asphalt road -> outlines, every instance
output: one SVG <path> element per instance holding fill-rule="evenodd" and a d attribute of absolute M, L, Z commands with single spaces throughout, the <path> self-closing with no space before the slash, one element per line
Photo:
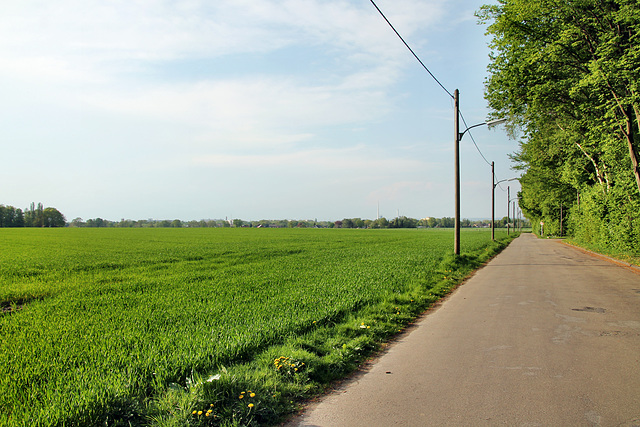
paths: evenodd
<path fill-rule="evenodd" d="M 295 418 L 288 426 L 358 427 L 363 426 L 640 426 L 640 273 L 575 249 L 558 241 L 538 239 L 525 233 L 456 291 L 436 309 L 431 311 L 367 368 Z"/>

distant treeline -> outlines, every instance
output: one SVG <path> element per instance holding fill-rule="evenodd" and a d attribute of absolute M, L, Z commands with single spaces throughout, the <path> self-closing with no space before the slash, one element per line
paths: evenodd
<path fill-rule="evenodd" d="M 67 224 L 64 215 L 55 208 L 51 207 L 44 208 L 41 202 L 35 205 L 35 203 L 31 203 L 30 207 L 24 210 L 10 206 L 0 205 L 0 227 L 63 227 Z"/>
<path fill-rule="evenodd" d="M 223 228 L 227 227 L 244 228 L 369 228 L 377 229 L 396 228 L 452 228 L 456 225 L 454 219 L 449 217 L 416 219 L 402 216 L 388 220 L 383 217 L 375 220 L 356 218 L 346 218 L 336 221 L 298 220 L 270 220 L 248 221 L 240 219 L 215 219 L 184 221 L 178 219 L 170 220 L 157 220 L 153 219 L 141 220 L 122 219 L 118 222 L 100 218 L 84 220 L 78 217 L 67 223 L 63 214 L 53 207 L 44 208 L 42 203 L 32 203 L 28 209 L 23 210 L 10 206 L 0 205 L 0 227 L 62 227 L 66 226 L 75 227 L 104 228 Z M 490 220 L 475 220 L 463 219 L 460 227 L 471 228 L 490 228 Z M 518 226 L 513 219 L 503 218 L 496 221 L 496 227 Z M 530 227 L 530 223 L 526 220 L 520 220 L 519 226 Z"/>
<path fill-rule="evenodd" d="M 346 218 L 341 221 L 336 221 L 333 227 L 342 228 L 443 228 L 453 228 L 455 225 L 455 219 L 450 217 L 437 218 L 433 217 L 420 219 L 410 218 L 405 216 L 401 216 L 388 220 L 383 217 L 375 220 L 371 220 L 358 218 Z M 470 228 L 488 228 L 492 225 L 490 220 L 474 220 L 464 219 L 460 223 L 461 227 Z M 495 221 L 495 227 L 506 227 L 508 223 L 512 228 L 515 224 L 514 220 L 506 217 Z M 530 227 L 528 220 L 525 225 L 522 219 L 520 220 L 520 226 Z"/>
<path fill-rule="evenodd" d="M 183 221 L 178 219 L 170 220 L 137 220 L 123 219 L 119 221 L 112 221 L 100 218 L 89 219 L 85 221 L 81 218 L 76 218 L 70 222 L 69 227 L 101 227 L 124 228 L 223 228 L 227 227 L 242 228 L 372 228 L 376 229 L 389 228 L 452 228 L 456 225 L 454 219 L 449 217 L 417 219 L 402 216 L 388 220 L 384 217 L 374 220 L 355 218 L 346 218 L 334 222 L 330 221 L 304 220 L 270 220 L 248 221 L 240 219 L 225 220 L 218 219 Z M 490 228 L 490 221 L 484 220 L 472 221 L 464 218 L 461 222 L 461 227 L 472 228 Z M 516 223 L 505 217 L 496 221 L 496 227 L 506 227 L 508 222 L 512 228 Z M 520 220 L 520 226 L 530 227 L 529 221 Z"/>
<path fill-rule="evenodd" d="M 271 220 L 249 221 L 238 219 L 227 220 L 225 219 L 208 219 L 185 221 L 179 219 L 167 220 L 158 220 L 154 219 L 140 220 L 122 219 L 119 221 L 115 221 L 99 218 L 84 220 L 81 218 L 76 218 L 69 223 L 69 227 L 97 227 L 120 228 L 227 228 L 232 227 L 236 228 L 245 227 L 295 228 L 297 227 L 304 228 L 327 228 L 334 227 L 334 223 L 327 221 L 301 220 Z"/>

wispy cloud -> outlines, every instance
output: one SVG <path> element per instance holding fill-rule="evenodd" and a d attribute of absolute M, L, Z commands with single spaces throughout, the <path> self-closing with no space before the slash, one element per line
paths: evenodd
<path fill-rule="evenodd" d="M 111 2 L 63 0 L 55 2 L 10 2 L 0 18 L 0 75 L 32 87 L 62 105 L 202 127 L 199 140 L 209 135 L 213 146 L 232 143 L 251 147 L 265 140 L 288 142 L 308 139 L 318 126 L 333 126 L 359 122 L 385 113 L 392 105 L 393 95 L 389 93 L 409 59 L 378 15 L 369 5 L 345 0 L 324 1 L 310 0 L 251 0 L 208 2 L 115 1 Z M 292 47 L 332 55 L 329 63 L 320 62 L 316 72 L 302 75 L 295 70 L 296 63 L 283 64 L 270 76 L 256 69 L 239 78 L 207 76 L 196 79 L 167 81 L 149 78 L 149 70 L 189 61 L 206 59 L 224 64 L 231 55 L 265 54 Z M 408 38 L 419 27 L 435 22 L 443 13 L 442 1 L 400 0 L 388 4 L 391 16 Z"/>
<path fill-rule="evenodd" d="M 350 175 L 372 175 L 384 177 L 391 172 L 403 171 L 407 173 L 412 173 L 425 167 L 426 163 L 423 161 L 399 157 L 392 158 L 381 156 L 379 152 L 369 149 L 364 145 L 353 146 L 333 149 L 311 149 L 285 152 L 274 154 L 256 154 L 252 153 L 238 154 L 221 154 L 195 157 L 191 160 L 195 165 L 223 167 L 260 168 L 268 168 L 290 166 L 300 169 L 306 169 L 311 168 L 323 171 L 323 173 L 333 174 L 337 170 L 345 171 Z"/>
<path fill-rule="evenodd" d="M 208 141 L 211 148 L 222 148 L 231 144 L 236 148 L 258 148 L 267 140 L 277 145 L 285 145 L 310 139 L 319 127 L 358 123 L 382 115 L 387 109 L 384 92 L 376 87 L 371 87 L 367 90 L 347 89 L 342 83 L 337 86 L 307 86 L 296 81 L 271 77 L 230 80 L 205 81 L 173 85 L 155 85 L 147 87 L 133 88 L 129 91 L 94 92 L 91 97 L 84 98 L 82 104 L 128 116 L 182 124 L 196 127 L 198 136 L 193 142 L 199 145 Z M 188 140 L 182 143 L 189 145 Z"/>
<path fill-rule="evenodd" d="M 324 46 L 329 49 L 343 49 L 347 59 L 361 59 L 365 56 L 398 59 L 397 41 L 390 37 L 387 29 L 381 32 L 381 20 L 369 6 L 347 1 L 287 0 L 259 0 L 162 2 L 158 1 L 93 1 L 61 0 L 54 2 L 13 2 L 3 5 L 0 48 L 7 63 L 38 58 L 50 58 L 76 65 L 84 63 L 94 67 L 92 72 L 105 73 L 117 71 L 119 65 L 129 70 L 131 61 L 172 61 L 188 58 L 212 58 L 232 55 L 272 52 L 287 46 Z M 435 22 L 443 13 L 442 1 L 401 0 L 390 3 L 391 15 L 408 36 L 419 27 Z M 48 72 L 42 68 L 33 71 Z"/>

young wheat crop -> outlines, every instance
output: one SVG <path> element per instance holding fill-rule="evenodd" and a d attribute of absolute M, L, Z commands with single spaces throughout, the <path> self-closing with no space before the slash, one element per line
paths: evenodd
<path fill-rule="evenodd" d="M 92 425 L 137 414 L 144 424 L 146 405 L 173 384 L 184 385 L 194 372 L 207 373 L 229 365 L 252 361 L 256 354 L 310 329 L 310 325 L 329 325 L 358 310 L 397 295 L 417 294 L 452 246 L 452 231 L 398 230 L 143 229 L 4 229 L 0 234 L 0 302 L 3 306 L 0 321 L 0 425 Z M 464 252 L 487 246 L 488 233 L 468 232 L 463 234 Z"/>

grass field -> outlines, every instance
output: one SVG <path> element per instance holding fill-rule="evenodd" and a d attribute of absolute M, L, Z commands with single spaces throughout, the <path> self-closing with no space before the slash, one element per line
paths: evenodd
<path fill-rule="evenodd" d="M 0 229 L 0 305 L 0 425 L 261 425 L 277 422 L 281 416 L 294 409 L 298 400 L 321 390 L 324 384 L 349 372 L 384 339 L 390 337 L 458 282 L 469 270 L 506 244 L 490 242 L 489 230 L 462 230 L 462 252 L 470 255 L 452 258 L 453 232 L 447 230 L 195 229 L 66 229 Z"/>

